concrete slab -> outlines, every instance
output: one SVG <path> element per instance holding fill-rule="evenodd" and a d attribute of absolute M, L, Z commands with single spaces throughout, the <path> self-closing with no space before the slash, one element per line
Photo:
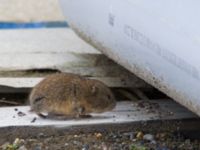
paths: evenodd
<path fill-rule="evenodd" d="M 61 120 L 45 119 L 39 118 L 36 114 L 29 112 L 29 106 L 10 107 L 6 107 L 0 108 L 0 128 L 4 127 L 8 127 L 15 126 L 13 127 L 32 126 L 40 127 L 51 126 L 59 127 L 82 126 L 93 125 L 110 124 L 114 124 L 127 123 L 143 121 L 159 120 L 187 119 L 196 118 L 198 117 L 181 106 L 170 100 L 157 100 L 155 101 L 146 101 L 130 102 L 126 101 L 122 102 L 118 102 L 117 106 L 113 111 L 100 114 L 92 114 L 94 118 L 81 119 Z M 32 122 L 34 118 L 37 119 L 33 122 Z"/>

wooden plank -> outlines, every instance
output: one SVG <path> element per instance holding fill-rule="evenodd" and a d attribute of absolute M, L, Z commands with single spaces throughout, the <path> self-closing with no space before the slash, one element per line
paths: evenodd
<path fill-rule="evenodd" d="M 103 77 L 115 77 L 119 76 L 117 77 L 126 76 L 132 76 L 132 78 L 138 78 L 132 74 L 122 67 L 116 64 L 114 65 L 111 64 L 107 66 L 97 66 L 91 67 L 93 66 L 89 67 L 88 66 L 84 67 L 78 67 L 80 66 L 74 67 L 68 67 L 62 68 L 62 71 L 65 72 L 71 72 L 77 74 L 79 74 L 85 76 Z M 139 78 L 138 80 L 140 80 Z"/>
<path fill-rule="evenodd" d="M 72 30 L 67 28 L 66 29 L 60 28 L 55 29 L 51 29 L 25 30 L 0 30 L 0 70 L 16 70 L 44 68 L 59 69 L 64 69 L 65 67 L 84 66 L 89 66 L 89 65 L 93 66 L 97 64 L 105 62 L 105 63 L 109 61 L 106 57 L 102 55 L 96 50 L 76 36 Z"/>
<path fill-rule="evenodd" d="M 76 67 L 85 67 L 106 66 L 118 66 L 117 64 L 110 60 L 105 56 L 101 54 L 87 54 L 87 58 L 82 54 L 74 54 L 70 52 L 56 53 L 46 52 L 48 53 L 18 53 L 20 54 L 14 53 L 0 53 L 0 60 L 1 58 L 0 65 L 0 71 L 24 70 L 33 69 L 43 69 L 41 68 L 48 69 L 57 69 L 61 71 L 63 71 Z"/>
<path fill-rule="evenodd" d="M 34 22 L 49 21 L 53 21 L 64 20 L 64 18 L 60 9 L 59 5 L 58 0 L 42 0 L 38 1 L 32 0 L 0 0 L 0 21 L 7 22 Z"/>
<path fill-rule="evenodd" d="M 82 40 L 69 28 L 46 28 L 48 29 L 42 28 L 44 29 L 21 29 L 13 30 L 15 29 L 9 30 L 0 30 L 0 54 L 12 54 L 31 53 L 29 54 L 36 53 L 65 53 L 69 52 L 82 53 L 93 53 L 97 54 L 101 52 L 99 52 L 91 46 Z"/>
<path fill-rule="evenodd" d="M 97 77 L 118 77 L 131 78 L 131 80 L 137 80 L 138 83 L 141 80 L 138 78 L 133 74 L 128 71 L 122 67 L 116 64 L 108 66 L 89 66 L 92 64 L 88 64 L 88 66 L 84 66 L 78 65 L 78 62 L 81 60 L 74 61 L 76 62 L 72 61 L 70 62 L 68 59 L 68 64 L 65 66 L 57 66 L 52 64 L 51 68 L 50 65 L 50 64 L 45 65 L 48 67 L 44 67 L 44 63 L 43 66 L 41 68 L 34 66 L 32 68 L 28 68 L 28 70 L 25 66 L 22 70 L 23 66 L 13 67 L 14 70 L 0 70 L 0 77 L 37 77 L 44 76 L 50 73 L 56 72 L 57 69 L 57 71 L 68 72 L 82 75 L 83 76 L 92 77 L 90 76 Z M 74 62 L 74 64 L 70 65 L 70 64 Z M 83 61 L 83 65 L 86 65 L 84 63 Z M 77 66 L 75 66 L 76 64 L 77 62 Z"/>
<path fill-rule="evenodd" d="M 132 89 L 133 92 L 141 99 L 145 100 L 149 100 L 149 98 L 144 94 L 142 90 L 138 89 Z"/>
<path fill-rule="evenodd" d="M 0 128 L 2 127 L 15 126 L 51 126 L 63 127 L 76 126 L 84 126 L 98 124 L 113 124 L 126 123 L 157 120 L 165 120 L 186 119 L 197 118 L 197 116 L 187 110 L 176 103 L 172 101 L 163 100 L 157 101 L 143 101 L 142 103 L 146 103 L 145 104 L 144 108 L 143 106 L 142 108 L 140 102 L 118 102 L 118 103 L 116 107 L 113 111 L 107 112 L 100 114 L 91 114 L 95 117 L 91 118 L 75 120 L 74 119 L 70 120 L 62 121 L 64 120 L 51 120 L 39 118 L 33 113 L 29 112 L 30 107 L 26 106 L 12 107 L 8 107 L 0 108 Z M 19 111 L 23 112 L 26 115 L 22 116 L 19 116 L 18 113 Z M 30 122 L 32 121 L 34 117 L 36 117 L 36 121 L 34 123 Z M 18 111 L 14 110 L 17 108 Z M 151 107 L 151 109 L 147 109 Z M 172 113 L 168 112 L 173 112 L 173 115 Z"/>
<path fill-rule="evenodd" d="M 92 79 L 96 79 L 101 81 L 103 82 L 110 87 L 130 87 L 134 88 L 149 87 L 145 82 L 137 82 L 137 78 L 134 79 L 136 80 L 129 80 L 124 78 L 116 77 L 91 77 Z M 25 78 L 21 77 L 22 78 L 17 77 L 19 78 L 0 78 L 0 85 L 2 86 L 6 86 L 16 88 L 31 88 L 33 87 L 39 82 L 43 79 L 43 77 L 27 78 L 29 77 Z"/>
<path fill-rule="evenodd" d="M 71 29 L 55 28 L 57 29 L 17 30 L 0 30 L 0 77 L 28 77 L 32 77 L 30 71 L 28 76 L 25 72 L 26 70 L 49 69 L 53 69 L 58 70 L 64 72 L 69 72 L 91 77 L 91 76 L 100 77 L 99 80 L 101 80 L 107 84 L 112 87 L 137 87 L 148 86 L 144 82 L 127 71 L 125 69 L 103 55 L 95 49 L 77 37 Z M 35 84 L 29 85 L 31 79 L 21 81 L 23 78 L 19 79 L 20 83 L 21 83 L 19 87 L 17 85 L 17 80 L 9 78 L 1 78 L 1 81 L 0 85 L 15 87 L 20 88 L 30 88 Z M 33 79 L 33 83 L 37 83 L 37 79 Z M 131 82 L 127 81 L 131 79 Z"/>

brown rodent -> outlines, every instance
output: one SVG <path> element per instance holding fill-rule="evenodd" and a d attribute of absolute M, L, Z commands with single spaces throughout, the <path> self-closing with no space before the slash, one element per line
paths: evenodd
<path fill-rule="evenodd" d="M 36 112 L 39 116 L 46 117 L 42 114 L 44 113 L 56 115 L 62 115 L 73 118 L 87 115 L 90 113 L 99 113 L 104 112 L 110 110 L 114 108 L 116 104 L 115 98 L 110 89 L 104 84 L 98 80 L 88 79 L 78 75 L 69 73 L 56 73 L 48 76 L 36 85 L 31 92 L 29 99 L 31 108 L 32 111 Z"/>

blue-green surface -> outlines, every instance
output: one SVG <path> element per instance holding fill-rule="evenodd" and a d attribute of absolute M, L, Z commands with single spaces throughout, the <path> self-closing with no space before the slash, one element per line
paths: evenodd
<path fill-rule="evenodd" d="M 0 22 L 0 29 L 16 29 L 31 28 L 48 28 L 63 27 L 68 27 L 68 26 L 67 22 L 62 21 L 60 22 L 36 22 L 26 23 L 22 23 L 6 22 Z"/>

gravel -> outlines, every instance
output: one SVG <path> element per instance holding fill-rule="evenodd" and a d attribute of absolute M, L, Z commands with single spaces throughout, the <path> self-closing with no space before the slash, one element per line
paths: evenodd
<path fill-rule="evenodd" d="M 94 150 L 92 149 L 99 150 L 200 150 L 200 140 L 188 139 L 183 136 L 178 136 L 173 133 L 144 133 L 141 131 L 119 132 L 108 132 L 97 132 L 74 134 L 71 133 L 63 135 L 49 136 L 45 135 L 45 133 L 40 133 L 34 138 L 31 137 L 26 139 L 21 139 L 17 138 L 13 141 L 9 141 L 2 144 L 1 147 L 2 150 L 63 150 L 68 149 L 73 150 Z"/>

